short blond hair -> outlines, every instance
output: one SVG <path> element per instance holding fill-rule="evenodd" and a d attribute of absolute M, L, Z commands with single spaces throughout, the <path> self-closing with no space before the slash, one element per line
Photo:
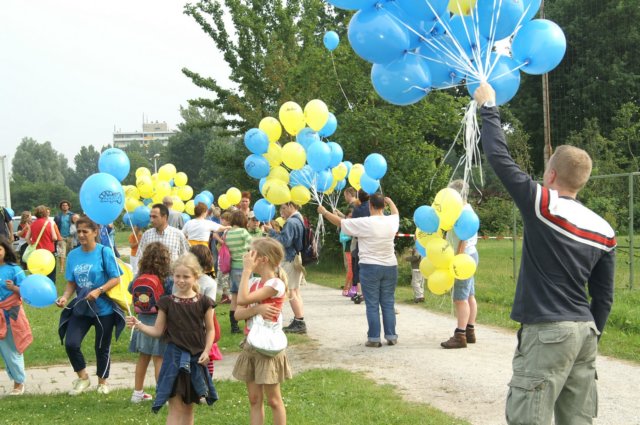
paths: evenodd
<path fill-rule="evenodd" d="M 193 287 L 194 292 L 199 293 L 199 286 L 196 280 L 203 275 L 203 270 L 197 258 L 193 253 L 187 252 L 179 257 L 172 265 L 172 270 L 175 271 L 179 266 L 186 267 L 195 276 L 196 282 Z"/>
<path fill-rule="evenodd" d="M 561 145 L 556 148 L 547 165 L 547 169 L 553 169 L 556 173 L 558 185 L 569 190 L 576 192 L 580 191 L 588 181 L 592 170 L 592 161 L 588 153 L 582 149 L 568 145 Z"/>

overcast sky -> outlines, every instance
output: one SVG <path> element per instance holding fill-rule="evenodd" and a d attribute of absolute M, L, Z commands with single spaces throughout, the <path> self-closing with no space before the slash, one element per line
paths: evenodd
<path fill-rule="evenodd" d="M 229 70 L 212 41 L 192 18 L 182 13 L 184 0 L 112 0 L 105 2 L 78 0 L 0 0 L 0 143 L 0 155 L 13 156 L 22 137 L 31 137 L 40 142 L 50 141 L 55 149 L 65 154 L 71 163 L 81 146 L 92 144 L 98 147 L 111 143 L 114 126 L 123 131 L 140 131 L 143 115 L 150 121 L 167 121 L 171 129 L 180 122 L 179 105 L 187 105 L 187 99 L 210 95 L 207 91 L 199 89 L 180 71 L 185 67 L 227 84 Z"/>

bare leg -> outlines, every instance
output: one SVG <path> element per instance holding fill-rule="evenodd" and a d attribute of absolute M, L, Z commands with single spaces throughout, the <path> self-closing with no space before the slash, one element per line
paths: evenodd
<path fill-rule="evenodd" d="M 250 425 L 263 425 L 264 423 L 263 393 L 263 386 L 256 384 L 252 382 L 247 383 L 248 395 L 250 406 Z"/>
<path fill-rule="evenodd" d="M 134 389 L 137 391 L 142 391 L 144 388 L 144 383 L 145 377 L 149 363 L 151 359 L 150 355 L 142 353 L 139 353 L 139 357 L 136 365 L 134 383 Z"/>
<path fill-rule="evenodd" d="M 78 377 L 81 379 L 89 379 L 89 376 L 87 372 L 86 368 L 80 371 L 76 372 Z"/>
<path fill-rule="evenodd" d="M 470 311 L 469 302 L 466 300 L 462 301 L 455 301 L 455 306 L 457 321 L 457 325 L 458 329 L 465 329 L 469 320 L 469 315 Z"/>
<path fill-rule="evenodd" d="M 189 404 L 185 404 L 182 400 L 180 396 L 175 396 L 169 399 L 169 410 L 166 422 L 167 425 L 190 425 L 194 423 L 193 405 Z"/>
<path fill-rule="evenodd" d="M 274 425 L 286 425 L 286 409 L 283 402 L 280 390 L 280 384 L 274 384 L 272 385 L 264 385 L 265 392 L 267 397 L 267 402 L 273 413 L 273 420 Z"/>
<path fill-rule="evenodd" d="M 154 372 L 155 378 L 157 383 L 163 359 L 162 356 L 152 356 L 152 358 L 154 366 Z"/>
<path fill-rule="evenodd" d="M 304 317 L 303 301 L 300 293 L 300 289 L 297 288 L 290 291 L 291 293 L 290 304 L 295 318 L 300 318 Z"/>
<path fill-rule="evenodd" d="M 471 295 L 468 300 L 470 313 L 469 314 L 468 324 L 473 325 L 475 325 L 477 314 L 477 303 L 475 297 L 476 296 Z"/>

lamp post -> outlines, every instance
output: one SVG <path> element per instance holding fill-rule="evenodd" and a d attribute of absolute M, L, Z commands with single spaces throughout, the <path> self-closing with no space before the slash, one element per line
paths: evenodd
<path fill-rule="evenodd" d="M 157 173 L 157 161 L 161 154 L 157 153 L 153 156 L 154 164 L 154 173 Z"/>

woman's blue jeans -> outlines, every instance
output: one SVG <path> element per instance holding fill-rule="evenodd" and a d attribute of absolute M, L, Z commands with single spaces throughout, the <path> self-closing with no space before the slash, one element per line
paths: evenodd
<path fill-rule="evenodd" d="M 395 290 L 397 283 L 397 266 L 385 266 L 359 263 L 360 270 L 359 274 L 366 307 L 366 313 L 368 324 L 368 340 L 374 342 L 381 342 L 380 335 L 381 330 L 380 321 L 380 310 L 382 313 L 382 319 L 384 331 L 384 338 L 389 341 L 395 341 L 398 337 L 396 333 L 396 321 L 394 304 L 395 302 Z"/>

